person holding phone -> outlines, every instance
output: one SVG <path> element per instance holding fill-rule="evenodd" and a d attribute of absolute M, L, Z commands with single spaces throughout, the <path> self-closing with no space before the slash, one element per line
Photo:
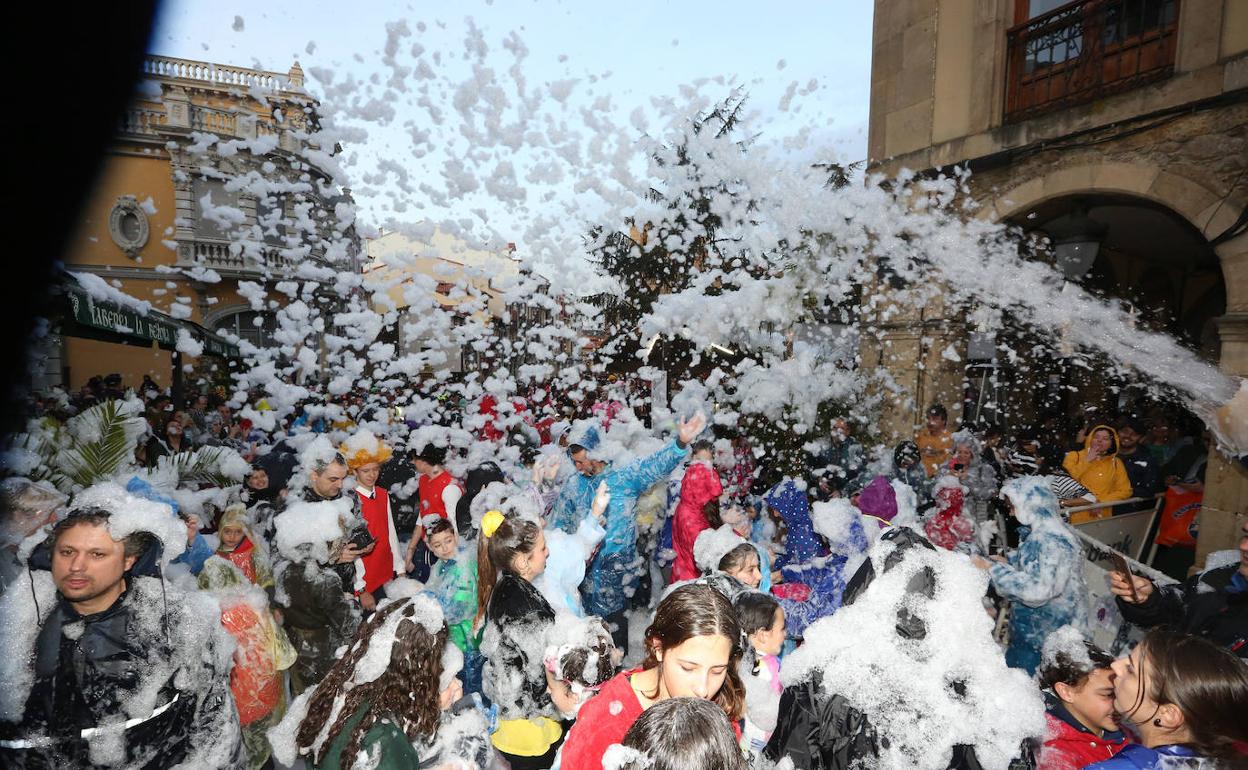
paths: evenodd
<path fill-rule="evenodd" d="M 1248 659 L 1248 520 L 1240 522 L 1237 562 L 1205 571 L 1177 584 L 1159 586 L 1149 579 L 1117 570 L 1111 573 L 1111 588 L 1123 617 L 1137 626 L 1146 627 L 1171 625 L 1224 647 L 1242 659 Z"/>
<path fill-rule="evenodd" d="M 364 611 L 372 613 L 380 599 L 385 598 L 385 586 L 398 574 L 405 574 L 403 553 L 398 538 L 391 507 L 388 491 L 376 485 L 382 466 L 392 456 L 392 450 L 368 430 L 356 432 L 340 449 L 356 481 L 354 492 L 359 514 L 364 524 L 351 533 L 350 540 L 360 553 L 359 562 L 363 576 L 363 587 L 357 586 L 356 594 Z"/>

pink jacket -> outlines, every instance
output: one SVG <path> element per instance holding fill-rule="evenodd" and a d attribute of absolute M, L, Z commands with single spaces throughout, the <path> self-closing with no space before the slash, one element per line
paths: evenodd
<path fill-rule="evenodd" d="M 681 483 L 681 497 L 675 513 L 673 528 L 673 548 L 676 555 L 672 570 L 672 582 L 696 578 L 699 574 L 693 555 L 694 543 L 699 533 L 711 526 L 703 513 L 703 508 L 708 501 L 718 498 L 723 489 L 720 479 L 708 461 L 695 461 L 690 463 Z"/>

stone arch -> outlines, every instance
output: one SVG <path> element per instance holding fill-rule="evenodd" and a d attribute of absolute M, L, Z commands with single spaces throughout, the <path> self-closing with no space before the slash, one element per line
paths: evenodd
<path fill-rule="evenodd" d="M 232 316 L 253 309 L 249 303 L 237 303 L 224 306 L 217 306 L 203 313 L 203 324 L 206 328 L 213 329 L 222 321 Z"/>
<path fill-rule="evenodd" d="M 1001 222 L 1053 199 L 1083 194 L 1112 193 L 1134 196 L 1163 206 L 1187 221 L 1208 240 L 1213 240 L 1233 227 L 1248 206 L 1248 190 L 1238 189 L 1223 191 L 1215 189 L 1208 181 L 1148 164 L 1102 160 L 1053 170 L 989 197 L 978 213 L 978 218 Z M 1214 246 L 1221 265 L 1226 286 L 1228 313 L 1240 314 L 1248 312 L 1248 231 Z"/>

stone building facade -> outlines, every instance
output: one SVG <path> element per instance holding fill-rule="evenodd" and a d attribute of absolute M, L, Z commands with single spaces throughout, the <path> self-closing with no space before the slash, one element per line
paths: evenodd
<path fill-rule="evenodd" d="M 358 269 L 360 261 L 350 194 L 334 185 L 332 169 L 336 148 L 317 146 L 318 104 L 304 89 L 304 74 L 297 62 L 286 74 L 158 56 L 148 56 L 132 100 L 123 116 L 63 262 L 70 273 L 98 276 L 114 288 L 163 315 L 163 322 L 258 343 L 274 314 L 257 311 L 239 287 L 251 283 L 266 288 L 297 276 L 316 283 L 316 272 L 301 268 Z M 75 389 L 96 374 L 120 373 L 129 387 L 148 374 L 163 387 L 179 377 L 178 352 L 162 340 L 138 340 L 131 329 L 86 329 L 73 327 L 54 342 L 60 358 L 49 366 L 49 384 Z M 226 360 L 203 361 L 201 375 L 221 374 Z M 284 294 L 270 291 L 268 300 L 284 301 Z"/>
<path fill-rule="evenodd" d="M 978 216 L 1054 237 L 1061 223 L 1083 222 L 1100 249 L 1091 267 L 1071 279 L 1136 304 L 1144 324 L 1179 335 L 1229 374 L 1248 377 L 1248 4 L 1235 0 L 875 0 L 869 154 L 871 170 L 891 176 L 905 169 L 932 175 L 956 166 L 971 170 L 968 186 Z M 889 368 L 896 379 L 912 387 L 917 399 L 888 415 L 888 425 L 898 436 L 914 429 L 927 402 L 945 401 L 956 414 L 969 390 L 967 361 L 992 354 L 967 349 L 976 343 L 958 312 L 930 306 L 910 308 L 864 345 L 864 357 Z M 1248 504 L 1248 471 L 1215 451 L 1208 466 L 1198 559 L 1212 548 L 1232 547 L 1235 529 Z M 958 362 L 940 355 L 950 344 L 961 353 Z"/>

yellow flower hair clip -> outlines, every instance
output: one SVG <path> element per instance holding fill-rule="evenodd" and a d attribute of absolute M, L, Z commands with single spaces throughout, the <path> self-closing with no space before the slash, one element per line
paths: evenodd
<path fill-rule="evenodd" d="M 497 510 L 489 510 L 483 517 L 481 523 L 481 530 L 485 537 L 491 537 L 503 522 L 505 517 L 501 511 Z"/>

